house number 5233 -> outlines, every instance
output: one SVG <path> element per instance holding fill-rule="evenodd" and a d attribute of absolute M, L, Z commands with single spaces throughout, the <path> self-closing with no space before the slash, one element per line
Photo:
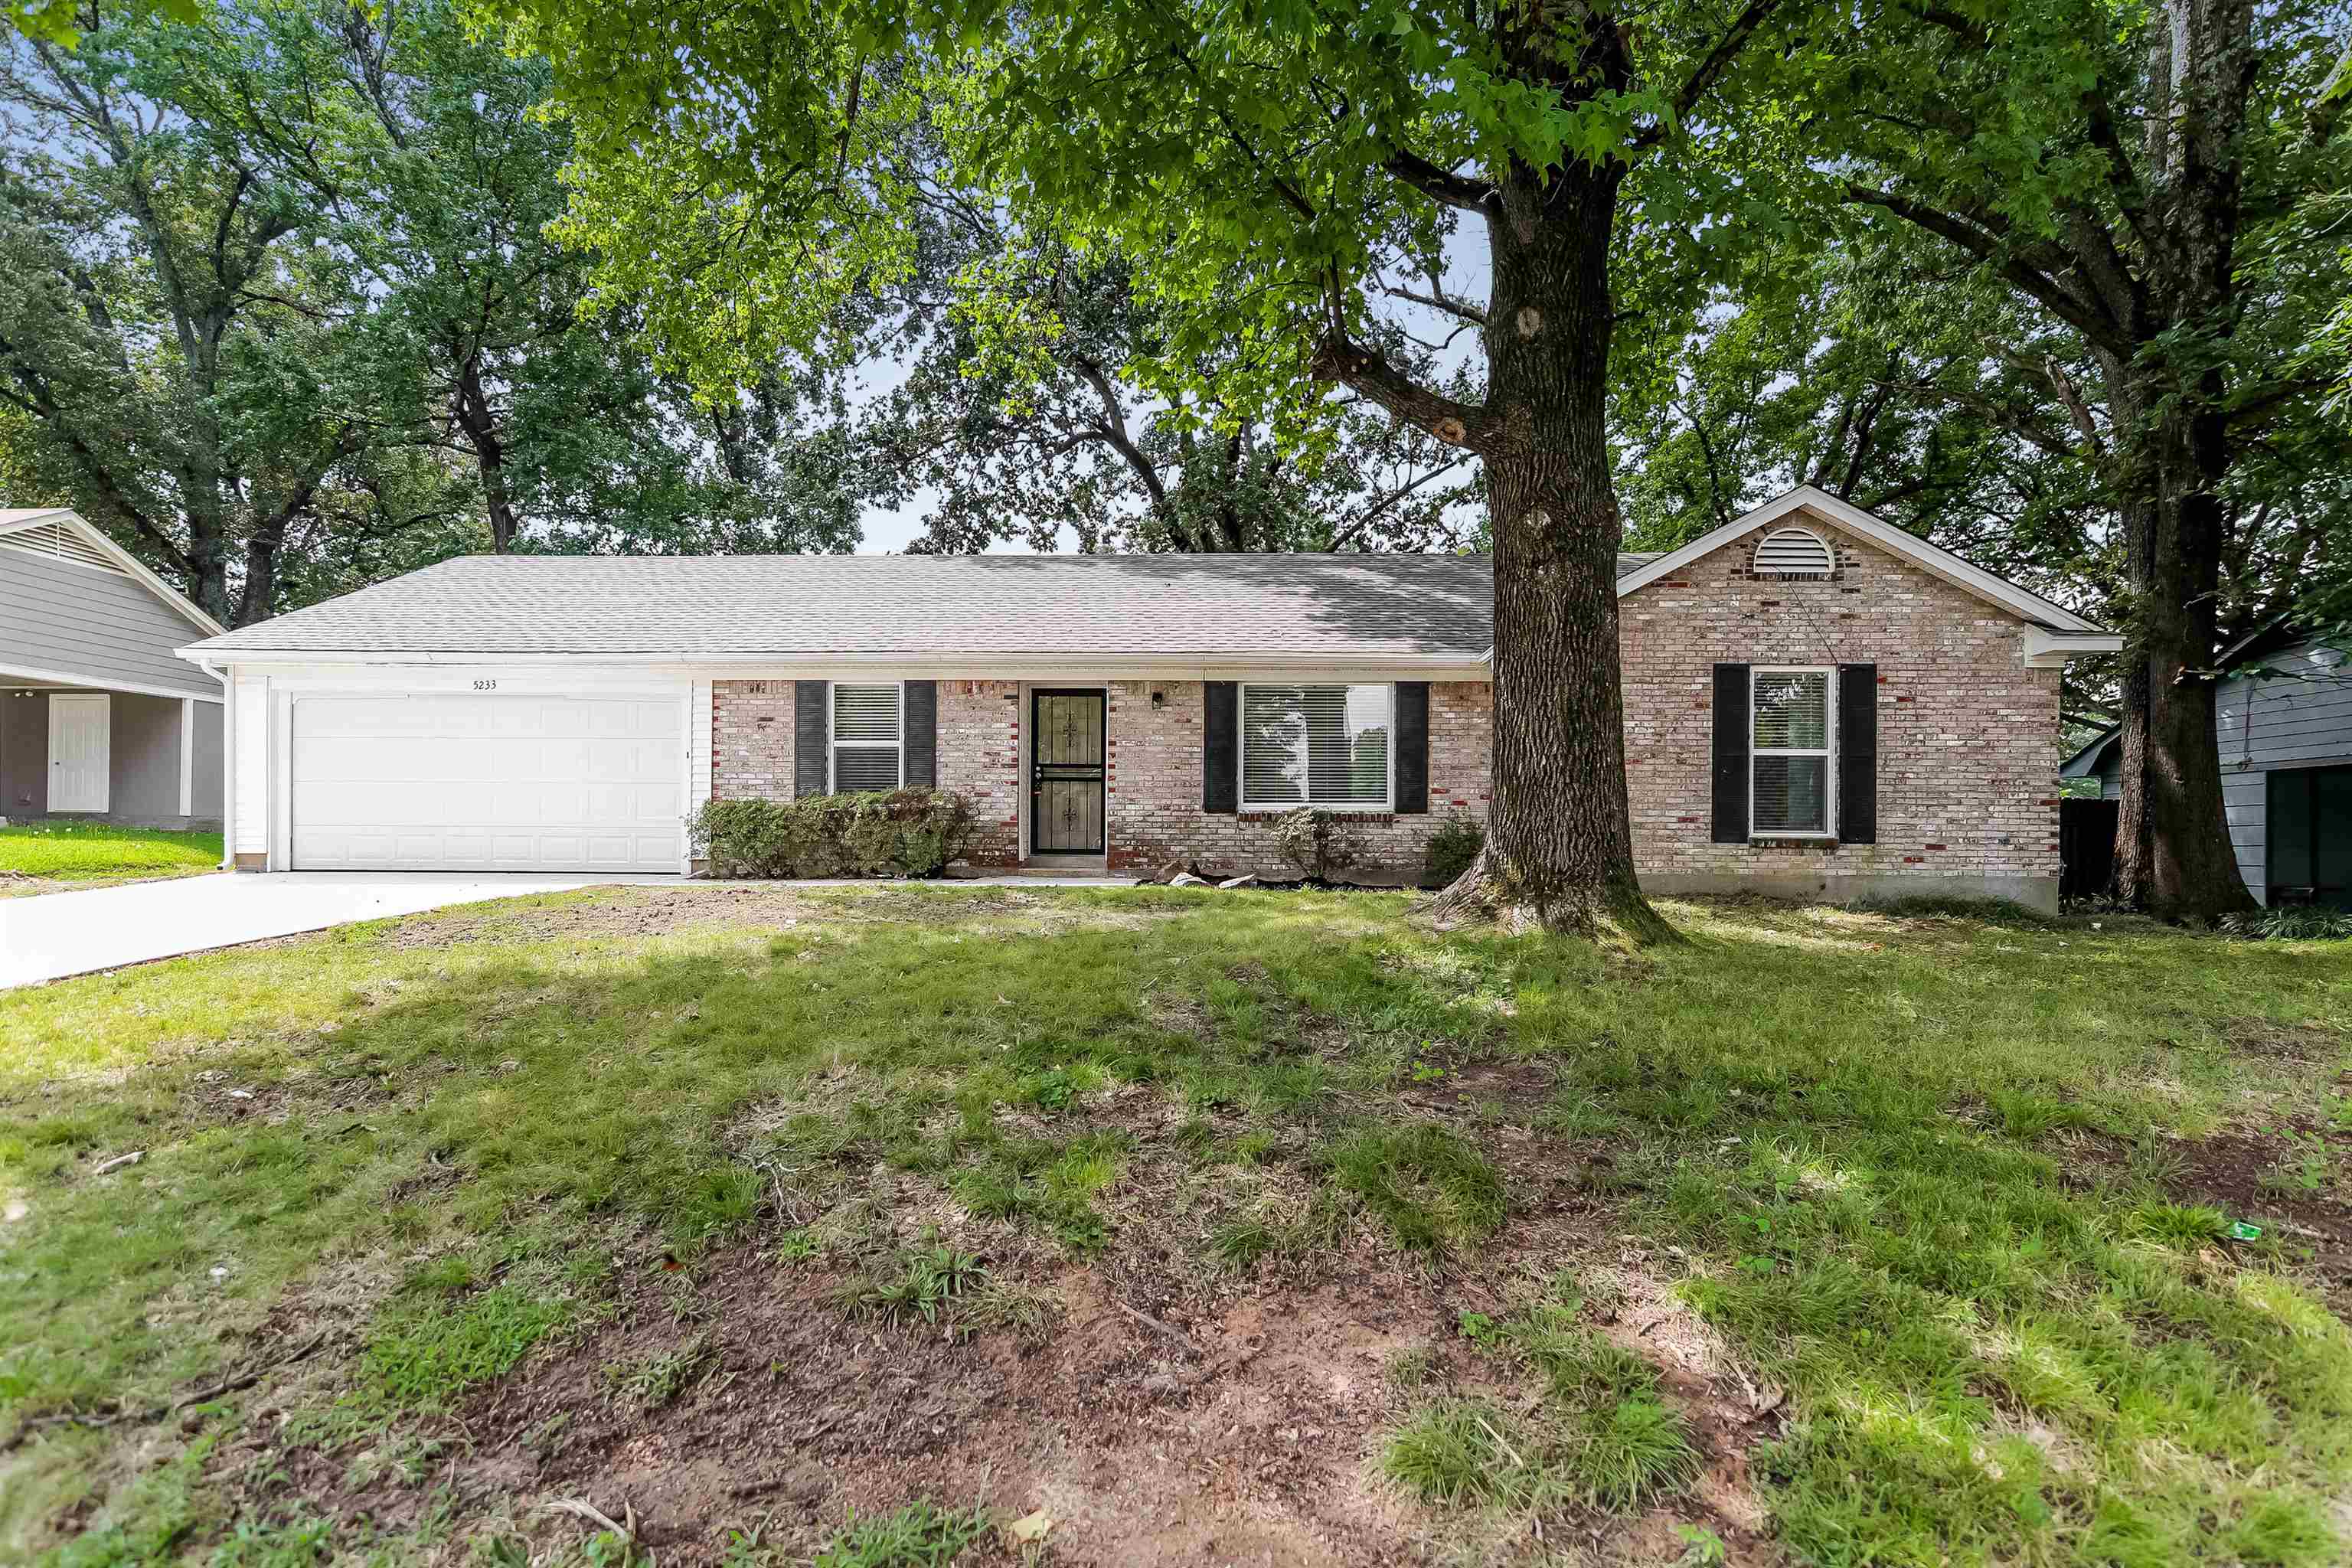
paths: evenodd
<path fill-rule="evenodd" d="M 480 691 L 495 690 L 499 683 L 493 679 L 484 679 L 472 681 L 472 689 Z"/>

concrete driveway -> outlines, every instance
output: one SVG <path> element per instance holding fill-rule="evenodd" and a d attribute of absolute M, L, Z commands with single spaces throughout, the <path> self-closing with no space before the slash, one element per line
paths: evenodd
<path fill-rule="evenodd" d="M 680 879 L 635 876 L 542 876 L 523 874 L 293 872 L 264 875 L 221 874 L 0 900 L 0 989 L 342 924 L 511 896 L 572 889 L 619 881 L 658 883 Z"/>

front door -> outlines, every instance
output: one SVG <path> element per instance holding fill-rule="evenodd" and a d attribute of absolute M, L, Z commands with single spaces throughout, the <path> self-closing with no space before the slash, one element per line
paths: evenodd
<path fill-rule="evenodd" d="M 102 813 L 110 808 L 110 701 L 108 694 L 57 693 L 48 698 L 48 778 L 46 805 L 50 812 Z"/>
<path fill-rule="evenodd" d="M 1040 690 L 1033 692 L 1031 721 L 1032 771 L 1031 825 L 1034 854 L 1100 854 L 1105 852 L 1106 731 L 1106 698 L 1103 690 Z"/>

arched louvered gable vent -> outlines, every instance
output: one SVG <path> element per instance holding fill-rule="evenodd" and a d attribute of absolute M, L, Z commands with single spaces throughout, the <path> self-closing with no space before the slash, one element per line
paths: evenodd
<path fill-rule="evenodd" d="M 1785 528 L 1768 534 L 1758 545 L 1752 568 L 1757 574 L 1780 575 L 1827 575 L 1835 569 L 1834 556 L 1829 545 L 1818 535 L 1802 528 Z"/>
<path fill-rule="evenodd" d="M 58 523 L 49 523 L 0 535 L 0 545 L 59 558 L 127 576 L 112 558 L 73 530 Z"/>

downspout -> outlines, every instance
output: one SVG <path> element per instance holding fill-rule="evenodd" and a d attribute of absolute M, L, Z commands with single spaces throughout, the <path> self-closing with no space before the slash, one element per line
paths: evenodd
<path fill-rule="evenodd" d="M 235 868 L 235 822 L 236 760 L 236 703 L 233 679 L 208 659 L 197 659 L 198 666 L 222 683 L 224 694 L 223 733 L 223 801 L 222 822 L 224 846 L 220 869 L 232 872 Z"/>

